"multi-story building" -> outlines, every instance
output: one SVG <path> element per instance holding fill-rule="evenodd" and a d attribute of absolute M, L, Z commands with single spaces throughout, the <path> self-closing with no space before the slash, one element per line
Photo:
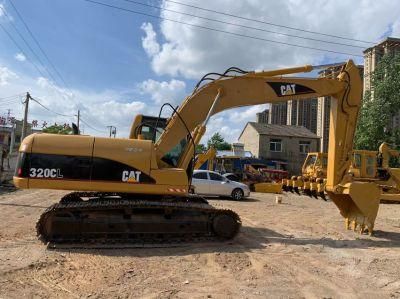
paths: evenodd
<path fill-rule="evenodd" d="M 286 125 L 287 119 L 287 102 L 283 102 L 279 103 L 271 104 L 271 106 L 269 110 L 269 123 L 271 124 Z"/>
<path fill-rule="evenodd" d="M 370 90 L 372 98 L 374 96 L 373 93 L 371 78 L 372 74 L 375 70 L 381 58 L 386 54 L 395 54 L 400 53 L 400 38 L 387 37 L 387 38 L 378 44 L 363 51 L 364 55 L 364 93 Z M 400 111 L 395 114 L 389 126 L 393 128 L 400 128 Z"/>
<path fill-rule="evenodd" d="M 259 123 L 269 123 L 269 116 L 270 112 L 269 112 L 270 110 L 269 109 L 265 109 L 264 111 L 257 113 L 256 114 L 256 121 Z"/>
<path fill-rule="evenodd" d="M 320 149 L 323 153 L 328 151 L 329 137 L 330 110 L 330 99 L 329 95 L 324 97 L 318 97 L 317 112 L 317 127 L 316 134 L 321 137 L 320 142 Z M 333 78 L 337 76 L 342 66 L 333 66 L 327 68 L 323 70 L 318 73 L 319 77 Z"/>
<path fill-rule="evenodd" d="M 321 137 L 320 143 L 320 148 L 322 152 L 327 152 L 329 143 L 329 134 L 330 112 L 330 102 L 331 96 L 325 96 L 323 97 L 318 97 L 317 104 L 316 130 L 316 134 Z M 330 66 L 323 70 L 318 73 L 319 77 L 333 78 L 338 75 L 342 67 L 340 64 L 336 66 Z M 363 70 L 363 65 L 358 65 L 359 70 L 360 72 L 360 76 L 362 76 Z"/>
<path fill-rule="evenodd" d="M 302 126 L 310 130 L 311 132 L 316 133 L 317 129 L 317 98 L 301 100 L 294 100 L 288 101 L 287 106 L 287 118 L 286 125 Z"/>
<path fill-rule="evenodd" d="M 317 129 L 317 99 L 308 99 L 304 100 L 292 100 L 283 103 L 271 104 L 271 107 L 269 111 L 269 124 L 285 125 L 305 126 L 305 127 L 314 133 L 316 133 Z"/>
<path fill-rule="evenodd" d="M 378 44 L 363 51 L 364 55 L 364 93 L 367 91 L 371 91 L 372 86 L 371 85 L 371 76 L 378 64 L 381 58 L 386 54 L 393 54 L 400 53 L 400 38 L 387 37 L 387 38 Z"/>

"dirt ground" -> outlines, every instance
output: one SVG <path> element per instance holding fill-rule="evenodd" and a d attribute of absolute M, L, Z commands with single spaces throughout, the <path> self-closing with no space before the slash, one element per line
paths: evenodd
<path fill-rule="evenodd" d="M 33 298 L 50 297 L 73 298 L 77 297 L 104 298 L 246 298 L 270 297 L 277 298 L 400 298 L 400 205 L 381 205 L 376 224 L 375 237 L 360 236 L 350 231 L 345 231 L 342 219 L 333 203 L 285 194 L 282 205 L 275 204 L 274 195 L 253 193 L 250 199 L 239 202 L 227 200 L 209 200 L 213 205 L 235 210 L 241 217 L 243 226 L 237 238 L 228 243 L 214 243 L 164 248 L 94 249 L 50 250 L 38 241 L 35 234 L 35 223 L 43 209 L 56 201 L 65 193 L 57 191 L 29 190 L 0 194 L 0 298 Z"/>

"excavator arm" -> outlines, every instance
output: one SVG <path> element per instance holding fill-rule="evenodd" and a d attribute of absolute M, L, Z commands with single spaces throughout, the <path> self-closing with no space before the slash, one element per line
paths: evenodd
<path fill-rule="evenodd" d="M 268 72 L 252 72 L 237 76 L 224 76 L 195 90 L 192 95 L 188 96 L 170 119 L 165 130 L 155 145 L 155 155 L 160 167 L 176 167 L 185 169 L 189 168 L 194 146 L 198 143 L 203 135 L 210 116 L 231 108 L 268 103 L 274 103 L 302 99 L 310 99 L 322 96 L 331 96 L 330 127 L 326 191 L 346 219 L 346 227 L 352 224 L 354 231 L 357 227 L 362 232 L 367 228 L 370 233 L 373 227 L 379 205 L 379 190 L 374 184 L 368 183 L 354 182 L 347 172 L 350 165 L 353 142 L 357 120 L 362 98 L 362 83 L 357 66 L 350 60 L 343 67 L 337 78 L 326 78 L 288 77 L 289 74 L 309 72 L 314 68 L 310 66 Z M 178 154 L 175 158 L 175 163 L 169 163 L 169 156 L 171 152 Z M 188 142 L 189 134 L 192 140 Z"/>

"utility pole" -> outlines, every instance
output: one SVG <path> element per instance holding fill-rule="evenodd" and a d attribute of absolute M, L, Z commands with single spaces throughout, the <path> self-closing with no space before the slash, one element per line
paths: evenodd
<path fill-rule="evenodd" d="M 116 127 L 111 125 L 112 126 L 107 126 L 108 129 L 109 127 L 109 136 L 111 139 L 112 134 L 113 135 L 115 139 L 116 135 Z"/>
<path fill-rule="evenodd" d="M 78 133 L 79 135 L 80 129 L 80 110 L 78 110 L 77 119 L 77 123 Z"/>
<path fill-rule="evenodd" d="M 27 120 L 28 116 L 29 100 L 31 97 L 28 91 L 26 94 L 26 98 L 24 103 L 25 105 L 24 116 L 22 129 L 21 138 L 21 142 L 26 137 L 27 133 L 28 122 Z"/>

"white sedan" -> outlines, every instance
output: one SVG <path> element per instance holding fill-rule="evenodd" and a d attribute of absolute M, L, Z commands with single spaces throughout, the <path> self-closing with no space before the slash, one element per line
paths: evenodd
<path fill-rule="evenodd" d="M 244 184 L 238 182 L 232 181 L 224 177 L 216 172 L 205 170 L 194 170 L 192 180 L 192 184 L 194 187 L 194 193 L 202 195 L 215 196 L 227 196 L 231 197 L 236 200 L 240 200 L 244 197 L 248 197 L 250 194 L 250 190 L 248 186 Z"/>

